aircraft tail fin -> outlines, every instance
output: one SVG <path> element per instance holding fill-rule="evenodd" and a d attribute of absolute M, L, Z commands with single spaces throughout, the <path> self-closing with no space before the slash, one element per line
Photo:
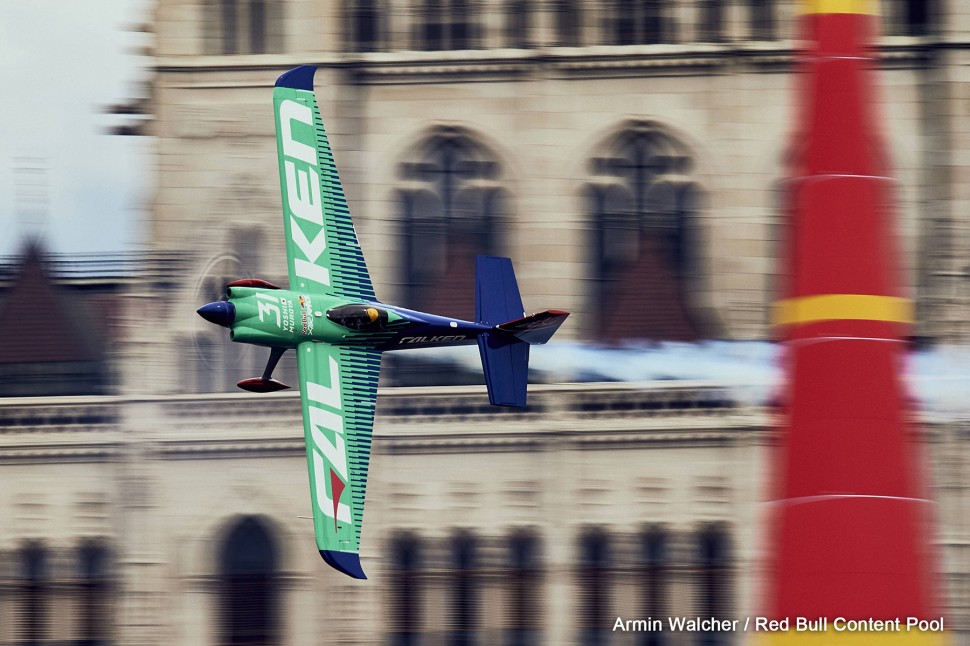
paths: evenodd
<path fill-rule="evenodd" d="M 499 327 L 500 323 L 524 318 L 524 310 L 510 259 L 501 257 L 479 256 L 476 260 L 476 318 L 479 323 L 495 326 L 495 331 L 483 333 L 479 336 L 478 341 L 490 403 L 496 405 L 521 407 L 526 405 L 529 350 L 529 344 Z"/>
<path fill-rule="evenodd" d="M 480 335 L 478 341 L 490 402 L 494 405 L 522 407 L 526 405 L 528 374 L 529 346 L 546 343 L 568 316 L 569 312 L 550 310 L 525 316 L 511 260 L 503 257 L 478 256 L 476 262 L 476 318 L 479 323 L 491 326 L 495 329 Z"/>
<path fill-rule="evenodd" d="M 495 325 L 524 317 L 524 310 L 510 258 L 487 256 L 477 256 L 476 261 L 476 319 L 480 324 Z"/>
<path fill-rule="evenodd" d="M 529 345 L 512 337 L 487 331 L 478 337 L 478 341 L 490 403 L 494 405 L 522 407 L 526 406 L 528 373 Z"/>

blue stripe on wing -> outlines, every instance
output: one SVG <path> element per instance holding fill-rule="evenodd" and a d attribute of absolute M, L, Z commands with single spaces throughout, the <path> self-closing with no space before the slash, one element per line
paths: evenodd
<path fill-rule="evenodd" d="M 313 104 L 313 116 L 316 130 L 318 167 L 320 171 L 321 191 L 324 202 L 324 221 L 330 265 L 331 292 L 336 295 L 356 299 L 374 301 L 376 297 L 351 217 L 349 208 L 315 98 Z"/>
<path fill-rule="evenodd" d="M 352 489 L 351 509 L 359 543 L 362 524 L 377 393 L 381 356 L 379 351 L 364 348 L 343 346 L 339 348 L 340 362 L 343 367 L 341 378 L 341 388 L 345 404 L 345 436 L 348 453 L 348 461 L 354 482 Z"/>

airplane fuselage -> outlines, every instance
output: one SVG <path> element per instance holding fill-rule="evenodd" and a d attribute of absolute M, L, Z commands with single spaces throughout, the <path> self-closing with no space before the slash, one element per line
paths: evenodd
<path fill-rule="evenodd" d="M 314 66 L 300 66 L 281 75 L 274 85 L 273 96 L 286 248 L 288 290 L 254 277 L 231 281 L 224 300 L 205 304 L 196 311 L 207 321 L 229 329 L 231 340 L 269 347 L 269 355 L 262 375 L 241 380 L 236 385 L 247 392 L 268 393 L 290 388 L 272 376 L 286 350 L 296 350 L 316 546 L 324 562 L 355 579 L 366 579 L 360 560 L 360 537 L 382 351 L 471 344 L 478 344 L 490 404 L 504 406 L 526 407 L 529 347 L 546 343 L 569 314 L 555 309 L 526 316 L 510 258 L 480 255 L 475 262 L 475 323 L 386 305 L 378 301 L 362 253 L 313 90 Z"/>
<path fill-rule="evenodd" d="M 335 345 L 366 346 L 385 351 L 454 345 L 474 344 L 481 333 L 495 330 L 492 326 L 399 308 L 374 301 L 355 301 L 329 295 L 284 290 L 246 287 L 230 287 L 227 293 L 230 313 L 226 321 L 233 341 L 280 348 L 292 348 L 308 340 Z"/>

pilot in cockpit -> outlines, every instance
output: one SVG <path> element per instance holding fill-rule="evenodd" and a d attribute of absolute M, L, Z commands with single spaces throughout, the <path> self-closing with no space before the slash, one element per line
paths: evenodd
<path fill-rule="evenodd" d="M 327 311 L 327 318 L 338 324 L 355 331 L 380 331 L 385 330 L 388 322 L 388 312 L 381 308 L 356 304 L 350 304 L 333 308 Z"/>

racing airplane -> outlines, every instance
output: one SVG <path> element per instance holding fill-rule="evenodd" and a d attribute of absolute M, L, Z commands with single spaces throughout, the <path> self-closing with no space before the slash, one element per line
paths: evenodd
<path fill-rule="evenodd" d="M 510 259 L 480 255 L 476 262 L 476 321 L 466 321 L 387 305 L 377 300 L 361 251 L 313 91 L 314 66 L 301 66 L 282 74 L 274 86 L 274 105 L 289 280 L 288 290 L 259 279 L 236 280 L 228 285 L 225 300 L 202 305 L 197 311 L 205 320 L 228 328 L 230 340 L 269 347 L 269 358 L 262 376 L 239 381 L 239 388 L 261 393 L 289 388 L 271 376 L 282 355 L 291 347 L 297 354 L 315 538 L 323 560 L 336 569 L 354 578 L 365 579 L 358 555 L 380 363 L 384 351 L 478 343 L 490 402 L 502 406 L 526 405 L 529 346 L 547 342 L 569 314 L 553 309 L 525 317 Z"/>

